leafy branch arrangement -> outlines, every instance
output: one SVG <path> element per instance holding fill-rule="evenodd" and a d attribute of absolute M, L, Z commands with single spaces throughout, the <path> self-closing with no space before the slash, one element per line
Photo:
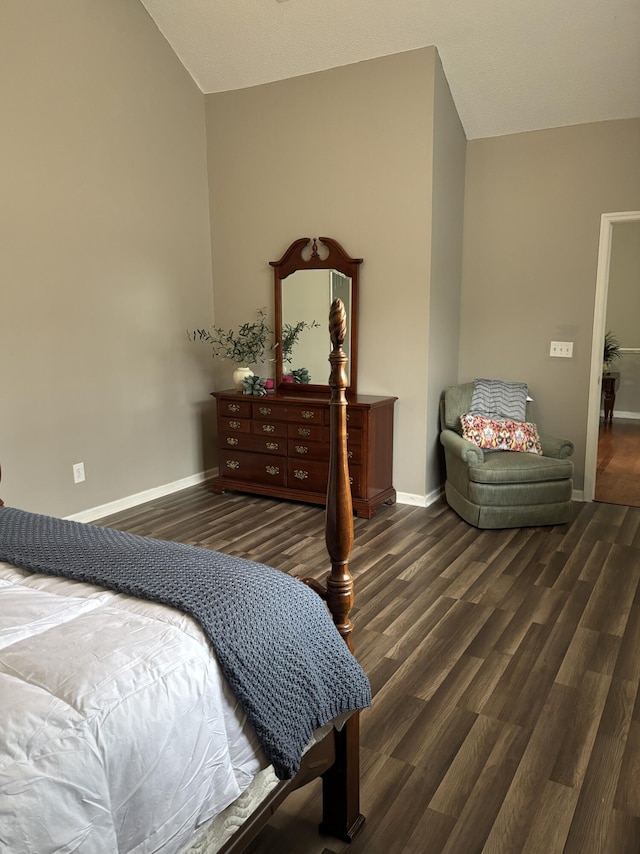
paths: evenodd
<path fill-rule="evenodd" d="M 283 324 L 282 333 L 282 340 L 281 344 L 282 350 L 282 362 L 288 364 L 292 362 L 293 354 L 293 349 L 297 342 L 302 331 L 308 329 L 316 328 L 320 326 L 319 322 L 314 320 L 310 323 L 300 321 L 294 325 L 287 323 Z"/>
<path fill-rule="evenodd" d="M 244 323 L 236 330 L 225 330 L 220 327 L 212 327 L 210 331 L 206 329 L 197 329 L 188 333 L 190 340 L 203 341 L 212 345 L 212 356 L 229 360 L 240 366 L 250 366 L 262 361 L 268 340 L 273 333 L 266 321 L 266 309 L 262 308 L 257 310 L 258 319 L 252 323 Z"/>
<path fill-rule="evenodd" d="M 603 358 L 604 368 L 608 371 L 613 361 L 621 358 L 620 346 L 620 342 L 610 330 L 608 330 L 605 335 L 604 341 Z"/>

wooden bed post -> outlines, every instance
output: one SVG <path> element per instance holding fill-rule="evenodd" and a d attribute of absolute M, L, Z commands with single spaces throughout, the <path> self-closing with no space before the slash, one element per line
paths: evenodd
<path fill-rule="evenodd" d="M 329 359 L 331 366 L 329 382 L 331 392 L 330 401 L 330 432 L 331 438 L 326 509 L 326 543 L 331 563 L 331 569 L 326 581 L 326 600 L 338 630 L 352 650 L 351 634 L 353 626 L 349 617 L 354 601 L 353 582 L 348 563 L 354 539 L 353 524 L 353 512 L 347 453 L 347 409 L 346 390 L 348 382 L 346 371 L 347 356 L 342 348 L 346 332 L 346 313 L 342 300 L 336 299 L 331 306 L 329 318 L 329 327 L 332 349 Z"/>
<path fill-rule="evenodd" d="M 326 543 L 331 562 L 331 569 L 326 582 L 326 600 L 338 630 L 353 652 L 351 633 L 353 627 L 349 616 L 354 600 L 353 581 L 348 564 L 354 538 L 352 505 L 347 452 L 347 409 L 346 390 L 348 383 L 346 371 L 347 357 L 343 349 L 346 327 L 346 312 L 341 300 L 336 298 L 331 307 L 329 321 L 332 350 L 329 359 L 331 366 L 330 381 L 331 397 L 330 402 L 331 438 L 326 513 Z M 359 798 L 359 713 L 355 712 L 349 719 L 341 731 L 336 733 L 336 762 L 323 776 L 323 815 L 320 831 L 351 842 L 364 824 L 364 816 L 360 813 Z"/>

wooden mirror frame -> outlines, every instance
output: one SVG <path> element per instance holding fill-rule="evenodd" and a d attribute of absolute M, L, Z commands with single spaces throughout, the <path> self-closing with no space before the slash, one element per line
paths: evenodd
<path fill-rule="evenodd" d="M 327 237 L 310 238 L 304 237 L 293 242 L 285 252 L 280 260 L 269 262 L 274 271 L 275 337 L 277 346 L 276 353 L 276 388 L 300 393 L 329 392 L 329 384 L 293 384 L 283 382 L 283 364 L 281 343 L 283 326 L 282 309 L 282 281 L 296 271 L 325 269 L 338 271 L 351 279 L 351 299 L 348 342 L 349 350 L 349 381 L 346 391 L 356 394 L 357 388 L 357 367 L 359 266 L 364 259 L 351 258 L 337 241 Z M 324 259 L 320 254 L 321 247 L 328 253 Z M 308 259 L 302 256 L 305 249 L 310 251 Z"/>

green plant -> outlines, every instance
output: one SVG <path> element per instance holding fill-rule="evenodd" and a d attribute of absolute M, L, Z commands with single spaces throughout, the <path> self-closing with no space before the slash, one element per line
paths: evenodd
<path fill-rule="evenodd" d="M 310 323 L 300 321 L 294 325 L 287 323 L 283 324 L 281 345 L 282 351 L 282 361 L 287 364 L 291 363 L 293 355 L 293 349 L 297 342 L 302 331 L 306 329 L 316 328 L 320 326 L 319 322 L 314 320 Z"/>
<path fill-rule="evenodd" d="M 612 332 L 608 330 L 605 335 L 603 353 L 603 363 L 606 370 L 609 369 L 613 361 L 621 358 L 620 346 L 620 342 Z"/>
<path fill-rule="evenodd" d="M 300 384 L 309 384 L 311 380 L 309 372 L 307 368 L 302 367 L 300 368 L 290 371 L 295 383 Z"/>
<path fill-rule="evenodd" d="M 265 379 L 255 375 L 251 375 L 243 379 L 243 394 L 247 395 L 262 396 L 266 395 L 265 383 Z"/>
<path fill-rule="evenodd" d="M 250 366 L 262 361 L 269 337 L 274 333 L 266 321 L 266 309 L 262 308 L 257 310 L 258 319 L 252 323 L 244 323 L 236 330 L 225 330 L 220 327 L 212 327 L 210 331 L 206 329 L 197 329 L 188 333 L 190 340 L 197 341 L 202 341 L 212 346 L 212 356 L 229 360 L 241 366 Z"/>

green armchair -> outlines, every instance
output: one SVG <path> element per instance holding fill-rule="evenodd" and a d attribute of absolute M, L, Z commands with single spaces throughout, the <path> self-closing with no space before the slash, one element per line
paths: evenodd
<path fill-rule="evenodd" d="M 470 382 L 447 388 L 442 397 L 440 407 L 441 429 L 440 439 L 444 448 L 446 469 L 445 493 L 448 504 L 467 522 L 481 529 L 552 525 L 569 522 L 571 514 L 573 463 L 569 458 L 573 454 L 574 446 L 571 441 L 539 433 L 542 454 L 500 450 L 484 450 L 463 438 L 460 417 L 470 411 L 474 385 Z M 533 421 L 529 402 L 525 420 Z"/>

